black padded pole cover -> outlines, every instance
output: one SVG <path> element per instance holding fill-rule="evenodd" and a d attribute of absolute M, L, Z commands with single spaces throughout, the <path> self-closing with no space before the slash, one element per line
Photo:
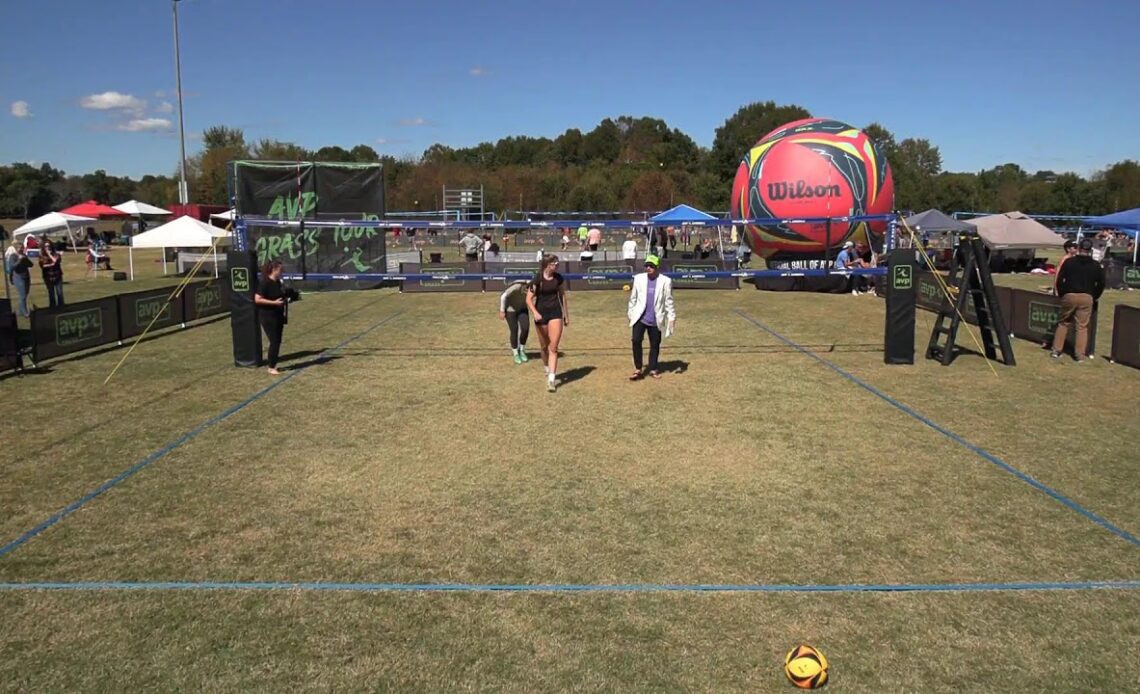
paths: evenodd
<path fill-rule="evenodd" d="M 255 251 L 228 251 L 227 256 L 228 275 L 231 291 L 231 324 L 234 360 L 235 366 L 244 367 L 256 367 L 262 365 L 262 354 L 261 333 L 254 301 L 258 278 L 257 255 Z"/>
<path fill-rule="evenodd" d="M 886 310 L 884 348 L 884 363 L 889 364 L 913 364 L 915 349 L 916 293 L 916 268 L 915 251 L 911 249 L 898 249 L 891 252 L 888 257 L 888 273 L 886 279 Z"/>

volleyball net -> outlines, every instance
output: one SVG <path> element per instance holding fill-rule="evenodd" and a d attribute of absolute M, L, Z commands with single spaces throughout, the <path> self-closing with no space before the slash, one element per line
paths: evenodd
<path fill-rule="evenodd" d="M 642 220 L 583 219 L 535 220 L 313 219 L 284 220 L 251 216 L 235 219 L 234 250 L 257 252 L 259 264 L 274 260 L 283 262 L 285 280 L 323 283 L 351 281 L 358 286 L 399 282 L 405 287 L 436 287 L 456 291 L 487 290 L 511 281 L 533 277 L 543 253 L 556 255 L 562 264 L 560 271 L 574 289 L 620 287 L 643 269 L 645 254 L 660 250 L 653 244 L 651 231 L 662 225 Z M 679 287 L 696 286 L 735 288 L 741 280 L 772 278 L 874 277 L 886 274 L 885 267 L 834 269 L 833 257 L 804 261 L 799 267 L 782 269 L 756 269 L 744 267 L 734 248 L 719 247 L 706 253 L 670 248 L 661 249 L 661 271 L 673 278 Z M 631 257 L 616 248 L 582 252 L 574 238 L 572 248 L 548 247 L 519 250 L 529 234 L 548 234 L 553 230 L 581 227 L 628 231 L 638 243 Z M 480 244 L 477 261 L 448 261 L 443 252 L 418 251 L 414 241 L 418 233 L 431 229 L 454 232 L 452 245 L 458 258 L 459 239 L 469 233 L 497 240 L 500 233 L 515 240 L 514 249 L 485 254 Z M 735 226 L 844 225 L 879 223 L 889 225 L 884 251 L 893 247 L 895 215 L 788 219 L 727 219 L 684 223 L 689 229 L 715 232 Z M 401 231 L 411 250 L 397 251 L 389 246 L 388 236 Z"/>

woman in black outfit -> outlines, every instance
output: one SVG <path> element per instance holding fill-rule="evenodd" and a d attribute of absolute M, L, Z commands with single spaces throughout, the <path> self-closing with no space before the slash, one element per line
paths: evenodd
<path fill-rule="evenodd" d="M 271 261 L 262 268 L 262 277 L 255 294 L 255 304 L 260 323 L 269 341 L 268 360 L 268 374 L 279 375 L 280 372 L 276 369 L 284 327 L 286 320 L 286 303 L 280 277 L 283 271 L 283 264 L 278 261 Z"/>
<path fill-rule="evenodd" d="M 44 284 L 48 292 L 49 302 L 49 307 L 64 307 L 63 291 L 62 287 L 63 281 L 62 260 L 61 256 L 56 250 L 51 241 L 45 241 L 42 245 L 39 260 Z"/>
<path fill-rule="evenodd" d="M 558 257 L 549 254 L 542 257 L 539 270 L 528 288 L 526 301 L 529 312 L 534 318 L 536 329 L 538 333 L 547 380 L 547 390 L 555 393 L 558 351 L 564 326 L 569 326 L 568 308 L 565 295 L 565 282 L 561 274 L 557 273 Z"/>

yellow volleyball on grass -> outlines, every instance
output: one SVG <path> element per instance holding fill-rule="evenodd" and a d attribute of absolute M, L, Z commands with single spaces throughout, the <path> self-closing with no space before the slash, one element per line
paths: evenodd
<path fill-rule="evenodd" d="M 631 291 L 631 286 L 627 284 L 625 285 L 623 285 L 623 291 Z"/>
<path fill-rule="evenodd" d="M 822 653 L 810 645 L 802 644 L 789 651 L 785 659 L 785 673 L 790 682 L 797 687 L 804 689 L 813 689 L 823 686 L 828 680 L 828 662 Z"/>

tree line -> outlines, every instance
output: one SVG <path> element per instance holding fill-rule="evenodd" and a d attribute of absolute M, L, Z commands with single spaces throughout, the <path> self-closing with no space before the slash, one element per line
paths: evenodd
<path fill-rule="evenodd" d="M 227 162 L 237 159 L 378 162 L 385 164 L 388 211 L 439 210 L 441 187 L 484 187 L 487 210 L 656 211 L 684 202 L 714 212 L 728 209 L 731 182 L 741 157 L 759 137 L 789 121 L 812 116 L 804 107 L 767 102 L 744 105 L 718 128 L 711 148 L 701 148 L 690 136 L 657 118 L 624 116 L 604 119 L 588 133 L 571 128 L 555 138 L 512 136 L 462 149 L 434 143 L 418 157 L 382 157 L 370 145 L 360 144 L 348 149 L 334 144 L 314 150 L 268 138 L 248 143 L 241 129 L 218 125 L 204 131 L 201 149 L 187 160 L 187 175 L 192 201 L 208 204 L 227 204 Z M 924 138 L 898 139 L 881 123 L 869 123 L 862 128 L 876 142 L 894 169 L 897 209 L 916 211 L 934 207 L 947 211 L 1021 211 L 1032 214 L 1093 215 L 1140 206 L 1140 163 L 1122 159 L 1086 178 L 1070 172 L 1028 171 L 1011 162 L 978 172 L 944 172 L 939 148 Z M 104 170 L 73 176 L 49 165 L 16 164 L 0 167 L 0 216 L 28 218 L 89 199 L 112 204 L 134 198 L 162 206 L 177 202 L 177 175 L 147 175 L 138 180 L 108 175 Z"/>

